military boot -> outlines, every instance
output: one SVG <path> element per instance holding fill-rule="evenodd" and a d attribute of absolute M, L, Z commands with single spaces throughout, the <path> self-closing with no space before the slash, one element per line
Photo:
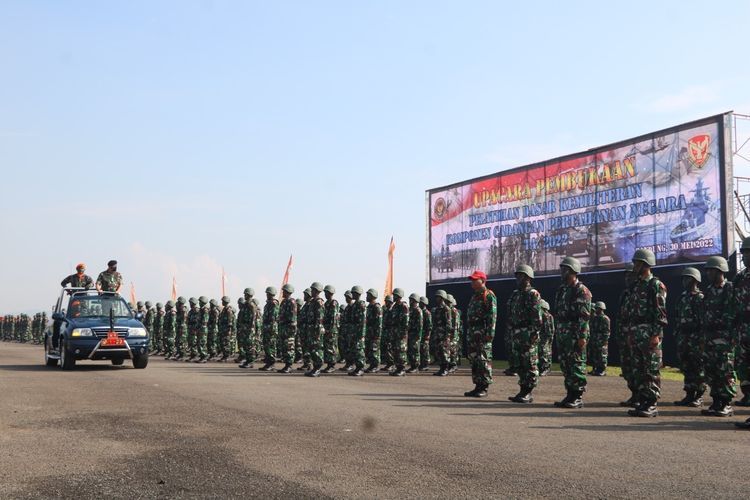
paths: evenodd
<path fill-rule="evenodd" d="M 476 384 L 473 390 L 465 392 L 464 395 L 466 397 L 475 397 L 477 392 L 481 389 L 480 388 L 479 384 Z"/>
<path fill-rule="evenodd" d="M 679 406 L 690 406 L 690 403 L 696 399 L 695 396 L 696 391 L 694 390 L 686 390 L 686 394 L 684 398 L 678 401 L 674 401 L 674 405 Z"/>
<path fill-rule="evenodd" d="M 262 371 L 270 371 L 272 370 L 275 363 L 265 363 L 264 366 L 260 367 L 259 370 Z"/>
<path fill-rule="evenodd" d="M 249 368 L 253 368 L 253 364 L 246 359 L 244 362 L 239 365 L 239 368 L 243 368 L 244 369 Z"/>
<path fill-rule="evenodd" d="M 509 376 L 513 376 L 517 375 L 517 373 L 513 368 L 509 367 L 503 371 L 504 375 Z"/>
<path fill-rule="evenodd" d="M 277 370 L 277 373 L 282 373 L 286 374 L 291 373 L 292 369 L 292 365 L 290 363 L 286 363 L 282 368 Z"/>
<path fill-rule="evenodd" d="M 480 385 L 478 388 L 477 392 L 475 393 L 473 397 L 480 398 L 486 397 L 488 394 L 487 390 L 488 386 L 484 385 Z"/>
<path fill-rule="evenodd" d="M 338 369 L 338 371 L 345 372 L 349 372 L 352 366 L 351 364 L 347 362 L 344 366 Z"/>
<path fill-rule="evenodd" d="M 657 403 L 646 402 L 642 403 L 636 408 L 628 410 L 628 415 L 636 417 L 654 417 L 658 416 L 658 412 L 656 404 Z"/>
<path fill-rule="evenodd" d="M 742 389 L 743 393 L 743 397 L 735 402 L 734 405 L 742 407 L 746 407 L 750 406 L 750 386 L 743 386 Z"/>
<path fill-rule="evenodd" d="M 623 407 L 631 407 L 635 408 L 635 407 L 639 406 L 639 403 L 637 395 L 634 392 L 629 399 L 625 401 L 620 402 L 619 405 Z"/>
<path fill-rule="evenodd" d="M 699 408 L 702 407 L 703 403 L 703 391 L 696 391 L 693 396 L 693 397 L 692 401 L 688 402 L 686 406 L 695 408 Z"/>
<path fill-rule="evenodd" d="M 722 417 L 730 417 L 734 415 L 733 407 L 730 405 L 730 401 L 722 400 L 717 407 L 715 411 L 713 416 Z"/>
<path fill-rule="evenodd" d="M 366 373 L 371 373 L 377 370 L 378 368 L 378 366 L 374 364 L 370 364 L 364 371 Z"/>
<path fill-rule="evenodd" d="M 318 367 L 314 367 L 310 370 L 304 373 L 304 375 L 308 377 L 319 377 L 321 373 L 321 369 Z"/>
<path fill-rule="evenodd" d="M 421 372 L 426 372 L 430 371 L 430 369 L 428 365 L 420 365 L 418 369 L 420 373 Z"/>
<path fill-rule="evenodd" d="M 526 387 L 521 387 L 519 393 L 515 396 L 507 398 L 512 402 L 523 404 L 528 404 L 533 402 L 533 398 L 531 395 L 533 389 Z"/>
<path fill-rule="evenodd" d="M 335 371 L 335 364 L 331 363 L 330 363 L 320 372 L 326 374 Z"/>
<path fill-rule="evenodd" d="M 573 395 L 571 391 L 568 391 L 565 397 L 561 400 L 553 403 L 555 407 L 563 407 L 567 404 L 573 399 Z"/>
<path fill-rule="evenodd" d="M 718 399 L 714 399 L 708 409 L 705 409 L 701 410 L 701 414 L 705 416 L 715 416 L 720 403 Z"/>
<path fill-rule="evenodd" d="M 447 367 L 441 366 L 439 371 L 434 373 L 433 376 L 444 376 L 448 375 Z"/>
<path fill-rule="evenodd" d="M 418 370 L 418 367 L 414 365 L 410 365 L 410 366 L 406 371 L 406 373 L 413 373 Z"/>
<path fill-rule="evenodd" d="M 356 367 L 347 374 L 350 376 L 360 377 L 363 376 L 365 372 L 364 371 L 362 368 L 356 368 Z"/>
<path fill-rule="evenodd" d="M 389 374 L 389 375 L 394 376 L 401 377 L 405 376 L 406 372 L 403 368 L 397 368 L 397 369 L 390 373 Z"/>
<path fill-rule="evenodd" d="M 582 389 L 571 393 L 571 399 L 567 403 L 563 404 L 564 408 L 574 409 L 578 409 L 584 406 L 582 398 L 583 393 Z"/>

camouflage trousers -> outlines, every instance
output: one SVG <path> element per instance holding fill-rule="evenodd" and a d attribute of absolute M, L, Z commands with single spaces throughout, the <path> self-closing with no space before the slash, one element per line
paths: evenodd
<path fill-rule="evenodd" d="M 329 365 L 332 365 L 336 363 L 338 358 L 338 349 L 337 351 L 338 336 L 336 330 L 325 329 L 323 336 L 323 350 L 324 362 Z"/>
<path fill-rule="evenodd" d="M 423 368 L 428 366 L 430 363 L 430 354 L 431 332 L 427 331 L 429 332 L 424 333 L 422 339 L 420 346 L 420 364 L 419 366 Z"/>
<path fill-rule="evenodd" d="M 436 353 L 435 357 L 438 364 L 442 369 L 447 369 L 449 366 L 451 354 L 451 342 L 450 333 L 444 332 L 439 335 L 434 335 L 436 344 Z"/>
<path fill-rule="evenodd" d="M 417 331 L 409 331 L 407 338 L 407 354 L 408 362 L 411 367 L 419 367 L 421 363 L 420 358 L 420 354 L 422 338 L 421 337 L 421 332 Z"/>
<path fill-rule="evenodd" d="M 516 343 L 515 352 L 517 372 L 519 379 L 519 386 L 530 390 L 535 388 L 538 384 L 539 373 L 538 368 L 538 349 L 539 343 L 538 332 L 525 328 L 513 329 L 513 337 Z"/>
<path fill-rule="evenodd" d="M 298 329 L 297 334 L 295 337 L 295 361 L 303 361 L 304 365 L 309 364 L 310 359 L 309 354 L 309 349 L 306 332 L 306 327 L 303 325 L 298 325 Z"/>
<path fill-rule="evenodd" d="M 518 362 L 516 348 L 516 340 L 513 335 L 513 332 L 511 328 L 506 328 L 504 340 L 504 344 L 506 355 L 508 361 L 509 369 L 517 372 L 518 368 Z"/>
<path fill-rule="evenodd" d="M 344 326 L 340 326 L 337 337 L 336 341 L 338 352 L 337 361 L 343 361 L 345 357 L 346 353 L 348 349 L 346 342 L 346 334 L 344 333 L 346 329 Z"/>
<path fill-rule="evenodd" d="M 230 330 L 226 331 L 219 330 L 218 334 L 220 347 L 219 348 L 222 357 L 229 357 L 233 355 L 235 351 L 235 347 L 236 341 L 234 331 Z"/>
<path fill-rule="evenodd" d="M 204 359 L 208 358 L 207 347 L 207 330 L 199 329 L 197 333 L 196 343 L 196 354 L 199 358 Z"/>
<path fill-rule="evenodd" d="M 252 344 L 253 338 L 253 332 L 251 327 L 243 324 L 243 325 L 237 327 L 237 343 L 238 359 L 247 360 L 250 355 L 250 352 L 254 350 L 254 346 Z M 254 356 L 252 356 L 252 357 L 254 361 Z"/>
<path fill-rule="evenodd" d="M 408 331 L 404 330 L 402 331 L 394 330 L 391 340 L 391 352 L 396 369 L 401 370 L 405 368 L 407 359 L 407 353 Z"/>
<path fill-rule="evenodd" d="M 317 369 L 322 367 L 324 361 L 323 357 L 322 338 L 324 330 L 321 326 L 312 326 L 307 328 L 304 337 L 307 342 L 307 350 L 310 362 L 312 363 L 313 368 Z"/>
<path fill-rule="evenodd" d="M 348 351 L 345 357 L 347 364 L 353 365 L 358 369 L 363 369 L 365 365 L 365 342 L 364 333 L 354 332 L 350 331 L 347 341 Z"/>
<path fill-rule="evenodd" d="M 460 362 L 461 352 L 461 337 L 458 331 L 454 331 L 451 337 L 449 367 L 453 368 L 457 366 Z"/>
<path fill-rule="evenodd" d="M 380 350 L 381 356 L 381 362 L 387 366 L 392 366 L 394 363 L 392 352 L 391 333 L 390 329 L 383 328 L 381 336 Z"/>
<path fill-rule="evenodd" d="M 538 365 L 539 372 L 543 372 L 551 369 L 552 359 L 552 349 L 553 335 L 547 334 L 543 329 L 540 335 L 539 341 L 538 356 L 539 360 Z"/>
<path fill-rule="evenodd" d="M 734 368 L 735 356 L 735 344 L 732 337 L 735 332 L 725 331 L 706 332 L 706 339 L 704 355 L 704 364 L 707 384 L 710 388 L 710 395 L 714 401 L 731 402 L 736 394 L 736 380 Z"/>
<path fill-rule="evenodd" d="M 184 357 L 187 352 L 187 337 L 188 333 L 187 330 L 187 326 L 180 326 L 178 325 L 175 336 L 175 353 L 177 356 Z"/>
<path fill-rule="evenodd" d="M 738 326 L 739 334 L 739 342 L 736 349 L 736 358 L 735 362 L 736 370 L 740 383 L 740 387 L 744 395 L 750 394 L 750 323 L 743 323 Z"/>
<path fill-rule="evenodd" d="M 629 340 L 632 356 L 632 373 L 639 401 L 645 403 L 654 404 L 659 400 L 661 383 L 660 368 L 662 360 L 662 329 L 659 325 L 648 324 L 632 325 L 630 331 Z M 659 340 L 656 346 L 651 346 L 651 340 L 653 336 L 658 336 Z"/>
<path fill-rule="evenodd" d="M 591 332 L 590 339 L 588 345 L 588 360 L 595 371 L 605 371 L 608 363 L 608 355 L 609 333 L 605 332 Z"/>
<path fill-rule="evenodd" d="M 567 391 L 574 393 L 577 392 L 584 392 L 587 384 L 586 373 L 586 348 L 579 348 L 578 341 L 581 335 L 580 332 L 563 322 L 557 324 L 556 339 L 558 348 L 560 365 L 561 370 L 564 377 L 564 385 Z"/>
<path fill-rule="evenodd" d="M 277 358 L 277 334 L 276 325 L 265 325 L 262 330 L 262 343 L 264 355 L 264 363 L 269 364 L 275 363 Z"/>
<path fill-rule="evenodd" d="M 159 351 L 163 349 L 162 342 L 162 333 L 160 329 L 154 328 L 150 335 L 151 335 L 150 340 L 150 347 L 152 351 Z"/>
<path fill-rule="evenodd" d="M 197 330 L 189 328 L 188 332 L 187 341 L 187 352 L 190 357 L 195 357 L 198 355 L 197 350 L 197 336 L 198 338 Z"/>
<path fill-rule="evenodd" d="M 701 330 L 686 332 L 681 331 L 676 332 L 678 361 L 678 365 L 684 376 L 684 390 L 687 392 L 695 392 L 697 397 L 701 397 L 706 391 L 704 364 L 704 340 Z"/>
<path fill-rule="evenodd" d="M 365 356 L 367 363 L 373 366 L 379 366 L 381 359 L 381 339 L 382 335 L 378 332 L 374 333 L 368 330 L 365 336 Z"/>
<path fill-rule="evenodd" d="M 491 356 L 492 350 L 492 341 L 484 342 L 485 338 L 485 332 L 481 331 L 472 332 L 468 355 L 471 362 L 472 378 L 472 382 L 477 386 L 486 388 L 493 383 L 492 374 Z"/>
<path fill-rule="evenodd" d="M 297 330 L 297 325 L 287 324 L 279 324 L 279 343 L 281 347 L 279 354 L 279 356 L 285 364 L 292 364 L 295 360 L 295 341 Z"/>
<path fill-rule="evenodd" d="M 175 355 L 175 332 L 164 332 L 162 336 L 162 347 L 163 353 L 165 357 L 170 357 Z"/>
<path fill-rule="evenodd" d="M 622 376 L 626 382 L 627 386 L 633 396 L 637 396 L 637 388 L 633 374 L 632 350 L 629 341 L 632 327 L 627 326 L 622 326 L 617 337 L 617 343 L 620 355 L 620 364 L 622 372 Z"/>
<path fill-rule="evenodd" d="M 437 362 L 437 343 L 438 345 L 437 336 L 434 332 L 432 332 L 429 341 L 429 349 L 430 357 L 433 362 Z"/>
<path fill-rule="evenodd" d="M 209 357 L 214 357 L 219 353 L 218 336 L 218 328 L 208 328 L 207 339 L 207 353 Z"/>

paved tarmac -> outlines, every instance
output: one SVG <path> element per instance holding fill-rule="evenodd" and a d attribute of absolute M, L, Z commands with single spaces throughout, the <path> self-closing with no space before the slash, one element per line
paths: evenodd
<path fill-rule="evenodd" d="M 737 429 L 731 423 L 750 416 L 750 411 L 741 408 L 732 419 L 701 417 L 698 410 L 663 404 L 658 419 L 631 418 L 616 403 L 627 396 L 623 380 L 615 377 L 591 378 L 584 410 L 560 410 L 551 405 L 564 394 L 559 373 L 543 378 L 534 405 L 516 405 L 505 399 L 518 391 L 514 377 L 497 376 L 486 400 L 463 398 L 462 393 L 472 387 L 467 369 L 445 379 L 424 374 L 396 378 L 381 374 L 355 378 L 339 373 L 318 378 L 240 370 L 236 364 L 191 364 L 153 358 L 145 371 L 90 362 L 80 363 L 72 373 L 43 366 L 40 346 L 0 343 L 0 498 L 165 498 L 310 497 L 405 498 L 490 497 L 625 498 L 648 497 L 671 498 L 747 497 L 750 485 L 747 478 L 750 432 Z M 663 402 L 682 397 L 680 383 L 664 381 Z"/>

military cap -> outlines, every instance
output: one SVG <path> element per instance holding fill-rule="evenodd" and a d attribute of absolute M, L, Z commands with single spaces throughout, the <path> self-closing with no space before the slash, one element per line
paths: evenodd
<path fill-rule="evenodd" d="M 358 285 L 357 286 L 353 286 L 351 289 L 351 291 L 354 295 L 354 293 L 361 295 L 364 293 L 364 288 Z"/>
<path fill-rule="evenodd" d="M 421 296 L 419 300 L 420 303 L 425 305 L 429 305 L 429 301 L 427 297 L 423 296 Z"/>
<path fill-rule="evenodd" d="M 487 281 L 487 274 L 479 270 L 475 270 L 469 277 L 470 280 L 481 280 L 485 282 Z"/>
<path fill-rule="evenodd" d="M 550 306 L 548 302 L 546 300 L 542 299 L 540 302 L 541 308 L 548 311 L 550 310 Z"/>
<path fill-rule="evenodd" d="M 177 303 L 182 303 L 182 304 L 186 303 L 186 299 L 182 296 L 181 296 L 177 298 Z"/>
<path fill-rule="evenodd" d="M 399 288 L 395 288 L 392 293 L 394 296 L 395 297 L 403 298 L 405 295 L 405 293 L 403 289 Z"/>
<path fill-rule="evenodd" d="M 312 295 L 312 291 L 311 288 L 306 288 L 303 292 L 304 295 L 310 296 Z"/>
<path fill-rule="evenodd" d="M 344 292 L 344 296 L 348 298 L 352 298 L 352 294 L 351 290 L 347 290 Z"/>
<path fill-rule="evenodd" d="M 720 256 L 713 256 L 708 258 L 706 262 L 705 269 L 717 269 L 723 272 L 729 272 L 729 268 L 726 259 Z"/>
<path fill-rule="evenodd" d="M 741 244 L 740 249 L 741 252 L 746 250 L 750 250 L 750 236 L 744 238 Z"/>
<path fill-rule="evenodd" d="M 529 278 L 533 279 L 534 277 L 534 273 L 533 269 L 529 266 L 524 264 L 521 264 L 517 266 L 515 270 L 515 274 L 526 274 Z"/>
<path fill-rule="evenodd" d="M 278 293 L 276 288 L 272 286 L 270 286 L 265 289 L 265 293 L 274 296 L 278 295 L 276 294 Z"/>
<path fill-rule="evenodd" d="M 412 293 L 409 297 L 409 300 L 415 300 L 413 301 L 419 302 L 420 298 L 420 295 L 416 293 Z"/>
<path fill-rule="evenodd" d="M 150 301 L 146 301 L 145 303 L 145 307 L 147 308 L 151 308 L 152 307 L 152 303 Z"/>
<path fill-rule="evenodd" d="M 221 298 L 223 304 L 229 304 L 231 301 L 229 297 L 227 296 L 223 296 L 222 299 Z"/>
<path fill-rule="evenodd" d="M 245 304 L 245 299 L 244 297 L 240 297 L 239 299 L 238 297 L 238 304 L 241 305 Z"/>
<path fill-rule="evenodd" d="M 158 302 L 156 304 L 156 308 L 158 309 L 162 309 L 163 306 L 162 303 Z"/>
<path fill-rule="evenodd" d="M 321 283 L 317 282 L 313 282 L 310 287 L 311 290 L 315 290 L 319 292 L 321 292 L 324 290 L 324 286 Z"/>
<path fill-rule="evenodd" d="M 452 305 L 456 305 L 456 301 L 453 295 L 449 294 L 447 294 L 447 298 L 448 302 Z"/>
<path fill-rule="evenodd" d="M 107 265 L 110 266 L 115 266 L 117 265 L 117 261 L 115 260 L 112 260 L 108 261 Z"/>
<path fill-rule="evenodd" d="M 218 305 L 218 301 L 217 303 L 216 299 L 211 299 L 209 302 L 209 304 L 213 306 L 217 306 Z"/>
<path fill-rule="evenodd" d="M 298 307 L 302 307 L 304 305 L 304 301 L 300 298 L 297 298 L 296 301 L 296 303 Z"/>
<path fill-rule="evenodd" d="M 698 269 L 697 269 L 693 267 L 687 267 L 682 271 L 681 276 L 683 277 L 688 276 L 686 277 L 691 277 L 697 281 L 699 284 L 702 280 L 702 278 L 701 274 Z"/>
<path fill-rule="evenodd" d="M 441 289 L 436 291 L 435 296 L 438 297 L 443 298 L 441 299 L 447 300 L 448 298 L 447 292 L 444 290 Z"/>
<path fill-rule="evenodd" d="M 199 299 L 199 303 L 202 305 L 206 305 L 208 302 L 208 298 L 205 296 L 200 296 Z"/>
<path fill-rule="evenodd" d="M 394 300 L 393 296 L 391 295 L 386 295 L 384 299 L 386 303 L 392 303 Z"/>
<path fill-rule="evenodd" d="M 643 262 L 652 267 L 656 265 L 656 259 L 654 254 L 651 250 L 647 249 L 638 249 L 634 254 L 632 260 L 634 262 L 639 261 Z"/>
<path fill-rule="evenodd" d="M 243 293 L 246 295 L 250 295 L 251 297 L 255 295 L 254 289 L 249 287 L 247 289 L 246 287 Z"/>
<path fill-rule="evenodd" d="M 197 305 L 197 301 L 196 298 L 192 297 L 189 299 L 189 303 L 192 305 Z"/>
<path fill-rule="evenodd" d="M 139 308 L 144 306 L 144 303 L 141 301 L 137 301 L 137 304 L 136 304 Z"/>
<path fill-rule="evenodd" d="M 560 267 L 567 267 L 577 274 L 581 273 L 581 265 L 579 260 L 573 257 L 568 257 L 563 258 L 561 262 Z"/>
<path fill-rule="evenodd" d="M 597 301 L 595 304 L 595 308 L 601 309 L 602 310 L 606 310 L 606 304 L 602 301 Z"/>
<path fill-rule="evenodd" d="M 170 300 L 166 302 L 166 307 L 171 308 L 172 308 L 176 305 L 175 304 L 172 300 Z"/>
<path fill-rule="evenodd" d="M 294 293 L 295 290 L 293 285 L 292 285 L 288 283 L 284 285 L 283 284 L 282 291 L 289 293 Z"/>
<path fill-rule="evenodd" d="M 372 296 L 374 298 L 378 298 L 378 291 L 372 288 L 370 288 L 369 290 L 368 288 L 367 295 L 368 295 Z"/>
<path fill-rule="evenodd" d="M 324 292 L 335 294 L 336 292 L 336 290 L 334 286 L 330 285 L 326 285 L 324 289 Z"/>

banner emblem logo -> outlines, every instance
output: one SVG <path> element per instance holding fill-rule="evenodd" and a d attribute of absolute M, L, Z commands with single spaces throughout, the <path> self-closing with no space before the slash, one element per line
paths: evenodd
<path fill-rule="evenodd" d="M 436 200 L 433 211 L 435 218 L 439 219 L 443 219 L 445 215 L 447 207 L 446 201 L 442 196 Z"/>
<path fill-rule="evenodd" d="M 710 137 L 708 134 L 702 134 L 693 137 L 688 140 L 688 157 L 693 166 L 697 168 L 702 168 L 708 160 L 710 155 L 709 151 Z"/>

